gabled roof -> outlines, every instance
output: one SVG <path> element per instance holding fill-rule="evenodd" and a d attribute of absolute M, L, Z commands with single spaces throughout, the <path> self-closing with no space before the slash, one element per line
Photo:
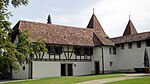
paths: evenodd
<path fill-rule="evenodd" d="M 134 26 L 131 20 L 129 20 L 125 30 L 123 34 L 123 36 L 135 34 L 137 34 L 136 28 Z"/>
<path fill-rule="evenodd" d="M 99 41 L 98 43 L 98 41 L 93 43 L 95 43 L 95 46 L 107 45 L 108 46 L 113 46 L 114 44 L 112 41 L 102 36 L 97 35 L 97 33 L 94 33 L 93 37 L 94 35 L 95 37 L 95 38 L 94 42 L 97 38 Z"/>
<path fill-rule="evenodd" d="M 143 41 L 149 39 L 150 39 L 150 30 L 149 32 L 137 33 L 138 34 L 127 35 L 113 38 L 108 39 L 112 41 L 116 44 L 118 44 L 130 42 Z"/>
<path fill-rule="evenodd" d="M 93 30 L 91 29 L 79 28 L 66 26 L 51 24 L 47 24 L 35 22 L 25 21 L 19 21 L 15 27 L 13 28 L 16 32 L 17 30 L 21 31 L 28 30 L 29 36 L 29 40 L 32 42 L 36 42 L 40 39 L 42 39 L 45 43 L 54 44 L 70 45 L 85 46 L 94 46 L 93 39 Z"/>
<path fill-rule="evenodd" d="M 40 39 L 42 39 L 45 43 L 52 44 L 68 45 L 85 46 L 92 46 L 109 45 L 113 45 L 113 42 L 112 42 L 106 38 L 102 36 L 98 36 L 94 31 L 93 29 L 84 28 L 80 28 L 74 27 L 66 26 L 51 24 L 47 24 L 34 22 L 26 21 L 19 21 L 14 27 L 13 29 L 15 33 L 15 31 L 21 31 L 28 30 L 29 36 L 29 40 L 32 42 L 36 42 Z"/>
<path fill-rule="evenodd" d="M 104 31 L 96 16 L 94 15 L 96 14 L 93 14 L 87 26 L 87 28 L 89 28 L 93 29 L 95 33 L 97 33 L 98 36 L 108 37 L 108 36 Z"/>

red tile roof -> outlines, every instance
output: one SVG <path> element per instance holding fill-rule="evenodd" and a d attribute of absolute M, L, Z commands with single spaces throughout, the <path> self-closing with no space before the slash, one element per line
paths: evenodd
<path fill-rule="evenodd" d="M 35 22 L 23 21 L 19 21 L 19 25 L 18 29 L 21 31 L 28 30 L 29 34 L 29 39 L 33 42 L 35 42 L 39 40 L 40 39 L 44 40 L 46 43 L 55 44 L 71 45 L 88 46 L 94 46 L 93 43 L 93 38 L 92 40 L 93 34 L 93 30 L 91 29 L 77 28 L 73 27 L 65 26 L 50 24 L 39 23 Z"/>
<path fill-rule="evenodd" d="M 93 14 L 88 24 L 87 28 L 89 28 L 93 29 L 95 33 L 97 33 L 98 36 L 108 37 L 108 36 L 104 31 L 96 16 L 94 15 L 96 14 Z"/>
<path fill-rule="evenodd" d="M 34 22 L 24 21 L 19 21 L 13 29 L 16 31 L 19 30 L 21 31 L 28 30 L 29 34 L 29 40 L 33 42 L 35 42 L 39 40 L 40 39 L 44 40 L 45 43 L 54 44 L 69 45 L 86 46 L 104 45 L 113 45 L 113 43 L 109 40 L 102 36 L 96 36 L 96 33 L 94 37 L 94 35 L 95 31 L 94 33 L 93 29 L 85 28 L 81 28 L 66 26 L 51 24 L 47 24 Z M 94 39 L 95 37 L 99 39 Z M 98 41 L 96 44 L 95 41 Z"/>
<path fill-rule="evenodd" d="M 125 30 L 123 34 L 123 36 L 128 35 L 137 34 L 136 28 L 134 26 L 131 20 L 129 20 Z"/>
<path fill-rule="evenodd" d="M 110 40 L 114 42 L 116 44 L 118 44 L 130 42 L 143 41 L 149 39 L 150 39 L 150 30 L 149 32 L 137 33 L 138 34 L 127 35 L 113 38 L 110 38 Z"/>

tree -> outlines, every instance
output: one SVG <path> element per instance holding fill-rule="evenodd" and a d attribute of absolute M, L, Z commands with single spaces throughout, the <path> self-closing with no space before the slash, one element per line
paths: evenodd
<path fill-rule="evenodd" d="M 18 36 L 19 40 L 18 38 L 18 43 L 16 44 L 17 46 L 17 50 L 22 53 L 25 57 L 27 57 L 30 55 L 28 54 L 34 54 L 35 55 L 37 59 L 42 59 L 44 55 L 47 50 L 45 47 L 46 47 L 45 43 L 41 40 L 43 39 L 40 39 L 36 42 L 30 42 L 28 39 L 28 31 L 22 31 L 24 32 L 19 32 Z M 28 59 L 26 58 L 27 60 L 28 62 Z"/>
<path fill-rule="evenodd" d="M 28 40 L 28 36 L 26 31 L 22 32 L 19 31 L 18 35 L 19 41 L 18 43 L 14 44 L 11 42 L 11 34 L 13 31 L 10 27 L 9 17 L 11 17 L 11 13 L 7 10 L 9 5 L 12 4 L 15 8 L 20 6 L 22 5 L 26 5 L 28 4 L 28 0 L 0 0 L 0 74 L 3 74 L 10 73 L 12 68 L 14 70 L 16 71 L 19 70 L 19 66 L 25 62 L 23 61 L 28 61 L 29 57 L 29 54 L 32 53 L 36 52 L 35 48 L 33 46 L 39 47 L 41 50 L 38 51 L 40 52 L 44 52 L 46 51 L 45 46 L 45 44 L 41 42 L 35 43 L 33 43 Z M 19 62 L 20 63 L 15 63 L 15 62 Z"/>
<path fill-rule="evenodd" d="M 48 24 L 52 24 L 51 19 L 50 13 L 48 16 L 47 22 Z"/>

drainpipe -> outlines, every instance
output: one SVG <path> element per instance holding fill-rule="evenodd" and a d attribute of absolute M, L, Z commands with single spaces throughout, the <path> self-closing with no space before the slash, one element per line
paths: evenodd
<path fill-rule="evenodd" d="M 100 47 L 102 51 L 102 74 L 104 74 L 104 58 L 103 53 L 103 49 L 100 45 Z"/>

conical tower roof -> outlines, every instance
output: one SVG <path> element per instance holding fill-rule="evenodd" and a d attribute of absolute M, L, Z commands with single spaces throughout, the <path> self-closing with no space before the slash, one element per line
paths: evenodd
<path fill-rule="evenodd" d="M 123 36 L 128 35 L 137 34 L 137 31 L 133 24 L 131 20 L 129 20 L 125 30 L 123 34 Z"/>
<path fill-rule="evenodd" d="M 87 28 L 89 28 L 93 29 L 96 34 L 100 36 L 107 37 L 109 36 L 104 32 L 104 31 L 96 16 L 94 15 L 96 14 L 93 14 L 88 24 Z"/>

